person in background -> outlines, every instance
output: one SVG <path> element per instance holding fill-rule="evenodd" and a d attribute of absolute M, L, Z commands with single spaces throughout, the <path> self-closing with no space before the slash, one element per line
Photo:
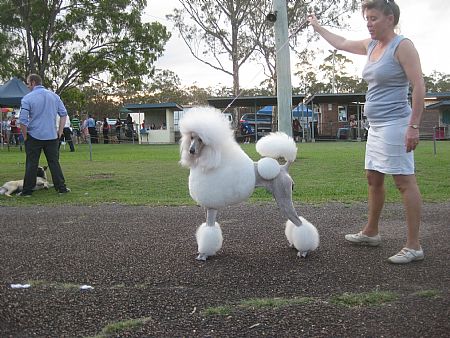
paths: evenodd
<path fill-rule="evenodd" d="M 117 117 L 115 125 L 115 129 L 118 142 L 120 143 L 121 135 L 122 122 L 120 118 L 120 117 L 121 116 Z"/>
<path fill-rule="evenodd" d="M 59 150 L 62 143 L 63 142 L 68 143 L 70 148 L 70 152 L 74 152 L 75 150 L 74 145 L 72 139 L 72 135 L 71 124 L 69 115 L 67 115 L 66 121 L 63 130 L 63 135 L 61 135 L 59 142 L 59 146 L 58 148 Z"/>
<path fill-rule="evenodd" d="M 96 122 L 90 113 L 88 116 L 87 123 L 86 123 L 88 131 L 91 141 L 91 143 L 98 143 L 98 136 L 96 128 Z"/>
<path fill-rule="evenodd" d="M 21 129 L 25 144 L 26 160 L 26 164 L 23 189 L 20 195 L 26 197 L 32 195 L 33 189 L 36 185 L 37 173 L 41 152 L 44 151 L 51 174 L 54 187 L 60 194 L 65 194 L 71 190 L 65 185 L 65 179 L 59 161 L 59 139 L 63 133 L 64 126 L 67 118 L 67 111 L 62 101 L 59 96 L 42 86 L 42 78 L 36 74 L 30 74 L 27 78 L 27 84 L 31 91 L 22 98 L 19 119 Z M 58 115 L 60 118 L 59 128 L 55 128 L 55 122 Z"/>
<path fill-rule="evenodd" d="M 245 122 L 241 124 L 241 134 L 245 135 L 244 136 L 244 144 L 248 144 L 251 143 L 251 136 L 253 133 L 252 127 L 251 127 L 249 123 Z"/>
<path fill-rule="evenodd" d="M 88 120 L 88 116 L 86 116 L 86 117 L 83 121 L 81 125 L 81 129 L 82 137 L 84 143 L 88 143 L 89 133 L 88 126 L 87 128 Z"/>
<path fill-rule="evenodd" d="M 128 114 L 126 120 L 127 129 L 126 130 L 126 136 L 131 138 L 135 137 L 133 135 L 134 131 L 133 120 L 130 114 Z"/>
<path fill-rule="evenodd" d="M 365 0 L 362 5 L 362 13 L 366 20 L 370 38 L 353 42 L 331 32 L 320 25 L 314 15 L 309 15 L 309 21 L 314 30 L 318 33 L 335 48 L 356 54 L 367 55 L 367 62 L 363 71 L 363 77 L 368 84 L 364 111 L 370 125 L 366 144 L 365 165 L 368 187 L 368 221 L 359 233 L 346 235 L 345 239 L 353 243 L 377 246 L 382 242 L 379 233 L 379 222 L 385 199 L 385 188 L 384 181 L 386 173 L 392 175 L 396 185 L 402 196 L 408 229 L 406 242 L 402 250 L 388 259 L 390 263 L 403 264 L 424 259 L 424 253 L 419 240 L 422 201 L 415 174 L 414 152 L 419 142 L 419 126 L 424 106 L 425 87 L 418 53 L 411 40 L 395 33 L 395 28 L 399 22 L 400 10 L 394 0 Z M 408 95 L 410 84 L 412 88 L 412 107 L 408 102 Z"/>
<path fill-rule="evenodd" d="M 102 132 L 104 140 L 104 144 L 108 144 L 109 142 L 109 136 L 110 126 L 109 126 L 107 118 L 105 117 L 102 124 Z"/>
<path fill-rule="evenodd" d="M 80 142 L 81 130 L 81 125 L 80 118 L 78 114 L 76 114 L 71 120 L 71 124 L 73 132 L 75 136 L 76 144 L 79 144 Z"/>
<path fill-rule="evenodd" d="M 298 142 L 300 138 L 300 132 L 301 128 L 299 120 L 296 118 L 295 118 L 292 123 L 293 133 L 295 143 L 296 142 Z"/>
<path fill-rule="evenodd" d="M 19 141 L 20 129 L 18 125 L 17 119 L 14 112 L 12 115 L 10 122 L 10 133 L 9 144 L 13 144 L 17 146 L 18 146 L 20 142 Z"/>
<path fill-rule="evenodd" d="M 353 139 L 357 139 L 357 128 L 358 124 L 356 119 L 355 116 L 356 115 L 352 115 L 351 114 L 349 123 L 350 131 L 350 138 Z"/>

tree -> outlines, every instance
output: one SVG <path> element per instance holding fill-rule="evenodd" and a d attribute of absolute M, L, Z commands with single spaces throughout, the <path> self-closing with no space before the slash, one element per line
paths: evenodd
<path fill-rule="evenodd" d="M 2 62 L 0 66 L 0 76 L 6 78 L 12 75 L 23 75 L 31 72 L 41 74 L 45 84 L 59 93 L 88 82 L 93 79 L 139 88 L 143 80 L 153 72 L 153 64 L 163 51 L 164 45 L 170 36 L 165 27 L 158 23 L 142 23 L 141 14 L 146 5 L 146 0 L 42 0 L 36 1 L 0 0 L 0 42 Z M 4 47 L 8 47 L 6 53 Z"/>
<path fill-rule="evenodd" d="M 424 76 L 425 85 L 428 92 L 449 92 L 450 90 L 450 76 L 449 74 L 445 74 L 441 72 L 433 71 L 433 73 L 428 76 Z"/>
<path fill-rule="evenodd" d="M 327 88 L 326 92 L 345 93 L 361 91 L 366 91 L 367 87 L 362 80 L 354 76 L 349 75 L 347 69 L 349 65 L 353 63 L 349 58 L 335 51 L 330 50 L 330 54 L 324 59 L 324 63 L 319 66 L 319 70 L 323 72 L 323 78 L 329 80 L 326 82 Z"/>
<path fill-rule="evenodd" d="M 255 52 L 256 42 L 265 31 L 265 15 L 270 9 L 270 1 L 242 0 L 178 0 L 183 8 L 175 10 L 173 14 L 167 17 L 173 22 L 179 34 L 190 50 L 192 55 L 198 60 L 233 77 L 233 90 L 235 95 L 239 95 L 239 69 L 250 57 Z"/>
<path fill-rule="evenodd" d="M 367 91 L 367 84 L 363 79 L 349 74 L 347 70 L 349 65 L 354 63 L 342 54 L 331 51 L 329 55 L 324 58 L 324 62 L 317 67 L 314 61 L 319 53 L 318 51 L 306 50 L 300 54 L 300 62 L 295 66 L 299 69 L 295 74 L 300 80 L 300 87 L 293 89 L 299 93 L 303 93 L 307 95 L 312 95 L 316 93 L 333 93 L 333 80 L 336 93 L 354 93 Z"/>
<path fill-rule="evenodd" d="M 225 72 L 233 77 L 233 85 L 234 95 L 238 95 L 240 91 L 239 84 L 239 70 L 242 65 L 249 60 L 256 60 L 262 64 L 265 73 L 274 84 L 265 86 L 275 89 L 276 80 L 275 49 L 273 26 L 266 20 L 266 16 L 271 10 L 273 0 L 178 0 L 183 8 L 168 17 L 174 22 L 175 27 L 195 58 L 215 69 Z M 299 40 L 295 39 L 298 33 L 306 28 L 306 15 L 309 8 L 315 5 L 315 12 L 321 16 L 323 22 L 327 24 L 342 25 L 342 15 L 350 13 L 356 9 L 356 0 L 325 0 L 321 1 L 287 1 L 291 35 L 295 38 L 291 41 L 294 48 Z M 231 68 L 223 59 L 231 61 Z"/>

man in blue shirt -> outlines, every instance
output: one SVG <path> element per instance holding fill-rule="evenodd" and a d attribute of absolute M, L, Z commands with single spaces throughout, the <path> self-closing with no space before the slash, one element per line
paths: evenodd
<path fill-rule="evenodd" d="M 30 74 L 27 79 L 27 84 L 31 91 L 21 99 L 21 108 L 19 118 L 21 129 L 25 144 L 26 160 L 26 166 L 22 196 L 31 196 L 36 183 L 37 169 L 41 152 L 43 149 L 52 176 L 52 180 L 55 188 L 60 194 L 66 193 L 71 190 L 66 187 L 64 176 L 59 161 L 59 139 L 62 135 L 67 117 L 67 111 L 63 103 L 58 95 L 48 90 L 42 86 L 42 78 L 36 74 Z M 56 128 L 56 123 L 57 115 L 60 116 L 58 131 Z"/>
<path fill-rule="evenodd" d="M 87 125 L 89 133 L 91 140 L 92 143 L 98 143 L 98 136 L 96 128 L 96 122 L 94 118 L 93 118 L 91 114 L 89 114 L 88 117 L 87 121 Z"/>

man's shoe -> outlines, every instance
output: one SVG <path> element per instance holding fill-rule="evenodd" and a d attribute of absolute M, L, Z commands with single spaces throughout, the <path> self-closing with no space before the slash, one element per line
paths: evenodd
<path fill-rule="evenodd" d="M 61 189 L 57 192 L 59 192 L 59 194 L 63 194 L 67 193 L 71 191 L 70 189 L 66 187 L 66 188 Z"/>
<path fill-rule="evenodd" d="M 17 193 L 17 196 L 24 197 L 30 197 L 33 195 L 30 193 L 26 193 L 21 192 Z"/>
<path fill-rule="evenodd" d="M 360 232 L 356 234 L 349 234 L 345 235 L 345 239 L 350 242 L 363 245 L 373 246 L 377 246 L 381 244 L 381 238 L 379 234 L 376 235 L 371 237 L 363 234 Z"/>
<path fill-rule="evenodd" d="M 388 258 L 388 262 L 395 264 L 404 264 L 409 263 L 415 261 L 419 261 L 424 259 L 424 253 L 422 249 L 416 250 L 404 247 L 400 252 L 399 252 L 395 255 Z"/>

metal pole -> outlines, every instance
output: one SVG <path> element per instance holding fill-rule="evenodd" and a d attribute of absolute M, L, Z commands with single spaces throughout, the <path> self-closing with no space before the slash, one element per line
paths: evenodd
<path fill-rule="evenodd" d="M 433 129 L 433 134 L 434 150 L 434 155 L 435 157 L 437 152 L 436 145 L 436 126 L 434 126 Z"/>
<path fill-rule="evenodd" d="M 360 109 L 361 111 L 359 101 L 355 104 L 357 104 L 357 136 L 357 141 L 361 142 L 361 137 L 360 132 L 361 128 Z"/>
<path fill-rule="evenodd" d="M 332 86 L 333 93 L 336 93 L 336 80 L 335 63 L 335 59 L 337 50 L 335 48 L 332 52 L 333 55 L 332 62 L 333 73 Z"/>
<path fill-rule="evenodd" d="M 88 141 L 89 145 L 90 161 L 92 161 L 92 147 L 91 136 L 89 133 L 89 136 Z"/>
<path fill-rule="evenodd" d="M 0 116 L 1 121 L 0 128 L 0 135 L 1 147 L 3 151 L 4 146 L 4 142 L 3 125 L 3 112 L 0 112 L 1 115 Z"/>
<path fill-rule="evenodd" d="M 314 123 L 314 108 L 313 101 L 311 101 L 311 111 L 312 109 L 311 118 L 312 119 L 311 126 L 311 133 L 312 137 L 311 138 L 311 142 L 313 142 L 314 144 L 315 140 Z"/>
<path fill-rule="evenodd" d="M 273 8 L 276 14 L 276 20 L 274 26 L 275 33 L 276 57 L 277 87 L 278 124 L 278 130 L 283 132 L 292 137 L 292 90 L 290 64 L 290 57 L 287 14 L 287 7 L 286 0 L 273 0 Z"/>

